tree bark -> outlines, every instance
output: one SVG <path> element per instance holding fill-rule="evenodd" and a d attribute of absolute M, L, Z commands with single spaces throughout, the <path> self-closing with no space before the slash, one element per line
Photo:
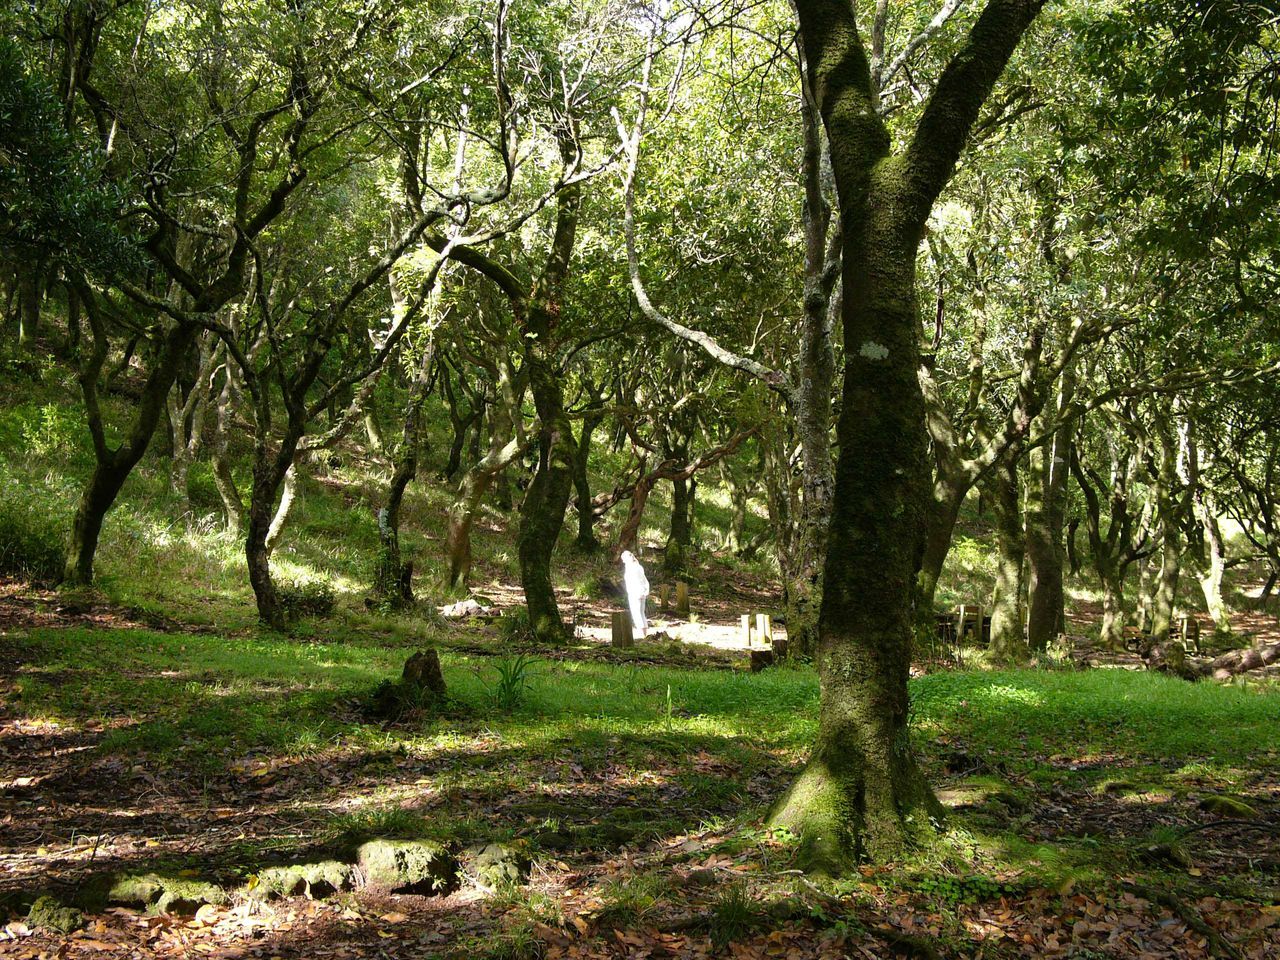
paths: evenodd
<path fill-rule="evenodd" d="M 1126 623 L 1126 616 L 1124 594 L 1124 581 L 1125 571 L 1104 562 L 1097 565 L 1099 576 L 1103 591 L 1103 610 L 1100 628 L 1100 642 L 1106 648 L 1119 651 L 1124 649 L 1124 630 Z"/>

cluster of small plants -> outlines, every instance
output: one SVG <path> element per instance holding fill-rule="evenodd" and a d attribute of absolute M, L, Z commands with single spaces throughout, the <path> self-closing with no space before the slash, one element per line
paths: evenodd
<path fill-rule="evenodd" d="M 284 581 L 277 587 L 278 597 L 288 619 L 297 619 L 303 617 L 312 617 L 323 618 L 332 614 L 336 604 L 336 592 L 331 583 L 322 580 L 310 581 Z"/>
<path fill-rule="evenodd" d="M 530 682 L 531 670 L 537 659 L 525 654 L 518 654 L 514 656 L 498 658 L 495 662 L 496 676 L 492 682 L 487 681 L 480 675 L 481 682 L 485 687 L 495 707 L 504 712 L 514 711 L 525 703 Z"/>
<path fill-rule="evenodd" d="M 742 883 L 735 883 L 728 886 L 718 898 L 711 912 L 709 923 L 710 938 L 715 949 L 722 950 L 735 940 L 740 940 L 758 926 L 762 918 L 759 905 Z"/>
<path fill-rule="evenodd" d="M 960 876 L 935 874 L 916 878 L 907 884 L 909 889 L 949 904 L 974 904 L 1012 895 L 1018 892 L 1015 885 L 977 874 Z"/>

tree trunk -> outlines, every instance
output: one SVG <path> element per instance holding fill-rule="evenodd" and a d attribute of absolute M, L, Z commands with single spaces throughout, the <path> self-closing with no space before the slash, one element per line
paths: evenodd
<path fill-rule="evenodd" d="M 828 135 L 842 223 L 842 309 L 845 365 L 834 494 L 823 578 L 818 665 L 821 687 L 821 712 L 815 749 L 804 772 L 771 812 L 770 821 L 800 836 L 802 866 L 822 872 L 848 872 L 860 852 L 880 861 L 897 856 L 912 835 L 924 835 L 942 810 L 914 759 L 908 727 L 908 679 L 929 502 L 930 467 L 918 352 L 917 251 L 931 207 L 951 176 L 979 112 L 1019 40 L 1040 9 L 1039 0 L 990 0 L 937 84 L 902 155 L 890 156 L 891 138 L 876 108 L 879 96 L 857 27 L 855 6 L 847 0 L 796 0 L 805 70 Z"/>
<path fill-rule="evenodd" d="M 1099 575 L 1102 582 L 1103 596 L 1103 611 L 1100 629 L 1100 643 L 1106 648 L 1119 651 L 1124 649 L 1125 606 L 1124 601 L 1124 571 L 1115 569 L 1105 564 L 1099 564 Z"/>
<path fill-rule="evenodd" d="M 653 483 L 645 477 L 642 466 L 641 475 L 633 489 L 627 517 L 620 528 L 616 553 L 620 554 L 623 550 L 635 551 L 637 546 L 638 532 L 643 516 L 648 497 Z"/>
<path fill-rule="evenodd" d="M 574 482 L 578 520 L 578 530 L 575 545 L 580 551 L 589 553 L 599 550 L 600 544 L 594 533 L 594 518 L 588 468 L 593 435 L 603 417 L 598 413 L 589 413 L 584 416 L 578 441 L 574 469 Z"/>
<path fill-rule="evenodd" d="M 90 584 L 93 580 L 93 564 L 105 515 L 114 503 L 134 464 L 113 459 L 97 462 L 82 495 L 72 523 L 71 537 L 65 581 L 72 584 Z"/>
<path fill-rule="evenodd" d="M 695 480 L 678 477 L 673 480 L 673 497 L 670 523 L 663 564 L 664 572 L 672 577 L 683 574 L 686 568 L 691 541 L 691 529 L 690 518 Z"/>
<path fill-rule="evenodd" d="M 93 355 L 81 371 L 80 378 L 90 430 L 94 440 L 96 463 L 74 518 L 65 579 L 72 584 L 89 584 L 93 578 L 93 565 L 103 521 L 128 476 L 145 453 L 163 413 L 166 397 L 177 375 L 180 364 L 195 337 L 195 328 L 175 324 L 164 334 L 138 404 L 136 417 L 125 441 L 113 451 L 107 444 L 98 398 L 98 379 L 106 358 L 107 342 L 101 317 L 96 314 L 97 307 L 86 299 L 95 340 Z M 82 298 L 88 293 L 88 287 L 80 287 Z"/>
<path fill-rule="evenodd" d="M 373 584 L 374 593 L 384 602 L 397 606 L 410 604 L 413 600 L 411 582 L 402 559 L 399 538 L 399 524 L 400 510 L 406 488 L 416 474 L 417 456 L 416 451 L 403 453 L 398 460 L 389 487 L 386 505 L 378 511 L 377 517 L 380 543 L 380 552 Z"/>
<path fill-rule="evenodd" d="M 265 540 L 265 547 L 269 556 L 274 551 L 281 541 L 286 524 L 296 503 L 299 489 L 298 467 L 296 460 L 290 464 L 283 477 L 283 490 L 280 495 L 279 503 L 272 515 Z M 279 484 L 271 492 L 271 499 L 274 500 Z"/>
<path fill-rule="evenodd" d="M 395 607 L 412 603 L 412 566 L 403 562 L 399 538 L 401 506 L 407 485 L 416 477 L 422 438 L 422 410 L 425 403 L 430 382 L 430 373 L 434 357 L 434 341 L 430 340 L 422 354 L 410 385 L 404 411 L 401 443 L 396 456 L 393 475 L 389 486 L 386 504 L 377 514 L 380 543 L 380 554 L 374 578 L 373 589 L 376 596 Z"/>
<path fill-rule="evenodd" d="M 39 330 L 39 325 L 44 289 L 44 264 L 40 260 L 19 269 L 18 278 L 18 347 L 32 347 Z"/>
<path fill-rule="evenodd" d="M 488 453 L 476 461 L 464 474 L 448 514 L 446 548 L 449 564 L 449 586 L 454 587 L 467 583 L 472 563 L 471 534 L 476 510 L 498 471 L 510 463 L 523 449 L 518 437 L 509 436 L 514 424 L 498 404 L 494 408 L 493 429 Z"/>
<path fill-rule="evenodd" d="M 1232 632 L 1229 609 L 1222 592 L 1223 577 L 1225 572 L 1225 544 L 1213 505 L 1210 499 L 1202 493 L 1195 498 L 1196 511 L 1204 530 L 1204 555 L 1200 568 L 1199 579 L 1207 610 L 1215 625 L 1215 633 L 1221 636 L 1229 636 Z"/>
<path fill-rule="evenodd" d="M 1026 547 L 1023 523 L 1019 508 L 1019 491 L 1017 464 L 1021 451 L 1015 445 L 994 468 L 987 485 L 996 525 L 998 548 L 996 582 L 991 605 L 992 613 L 990 651 L 995 661 L 1020 662 L 1027 660 L 1028 649 L 1023 630 L 1023 564 Z"/>
<path fill-rule="evenodd" d="M 1027 641 L 1030 651 L 1042 652 L 1065 628 L 1065 602 L 1064 579 L 1065 544 L 1063 538 L 1065 491 L 1065 480 L 1068 474 L 1066 444 L 1070 442 L 1065 427 L 1056 433 L 1053 439 L 1031 451 L 1025 520 L 1027 555 Z"/>
<path fill-rule="evenodd" d="M 567 635 L 559 610 L 551 580 L 551 558 L 563 526 L 571 492 L 577 451 L 570 422 L 564 410 L 559 370 L 545 343 L 531 341 L 526 351 L 526 364 L 529 371 L 531 392 L 541 424 L 538 464 L 520 509 L 521 521 L 518 542 L 521 576 L 531 626 L 538 639 L 545 642 L 562 642 Z M 542 307 L 534 307 L 531 313 L 536 313 Z"/>
<path fill-rule="evenodd" d="M 915 762 L 909 739 L 907 684 L 929 495 L 930 467 L 927 454 L 923 399 L 917 375 L 915 276 L 915 236 L 905 237 L 892 230 L 893 214 L 883 193 L 867 212 L 867 223 L 854 230 L 846 219 L 845 236 L 856 240 L 844 250 L 844 311 L 846 362 L 834 494 L 823 585 L 818 662 L 822 702 L 817 743 L 805 770 L 770 813 L 770 824 L 786 827 L 801 838 L 802 867 L 820 872 L 843 873 L 863 854 L 878 860 L 890 858 L 941 809 Z"/>
<path fill-rule="evenodd" d="M 1168 640 L 1173 618 L 1181 566 L 1181 543 L 1176 530 L 1165 529 L 1161 556 L 1161 564 L 1156 574 L 1151 606 L 1151 621 L 1148 632 L 1156 643 L 1163 643 Z"/>
<path fill-rule="evenodd" d="M 259 493 L 258 472 L 255 468 L 255 480 L 248 514 L 245 547 L 250 583 L 254 593 L 260 621 L 263 625 L 279 631 L 287 628 L 283 609 L 270 570 L 270 553 L 266 545 L 267 534 L 271 524 L 271 502 Z"/>
<path fill-rule="evenodd" d="M 934 481 L 933 495 L 926 526 L 925 542 L 919 579 L 918 613 L 920 626 L 929 631 L 933 629 L 936 592 L 952 542 L 955 528 L 966 491 L 962 484 L 944 476 L 937 476 Z"/>
<path fill-rule="evenodd" d="M 250 582 L 254 592 L 260 621 L 265 626 L 279 631 L 287 628 L 286 618 L 270 568 L 270 556 L 280 536 L 295 480 L 294 460 L 302 432 L 300 427 L 292 423 L 286 429 L 279 451 L 273 456 L 267 452 L 265 436 L 257 438 L 245 547 Z M 280 508 L 276 508 L 276 497 L 283 483 L 286 487 Z"/>
<path fill-rule="evenodd" d="M 803 165 L 805 193 L 802 215 L 805 231 L 805 276 L 800 360 L 794 409 L 795 429 L 801 450 L 801 500 L 799 522 L 788 565 L 783 565 L 788 656 L 813 657 L 817 654 L 823 570 L 834 483 L 831 437 L 832 400 L 836 382 L 834 331 L 842 309 L 840 274 L 842 236 L 838 219 L 833 222 L 828 198 L 835 195 L 834 175 L 823 141 L 820 112 L 810 83 L 802 76 L 801 109 L 804 139 Z"/>

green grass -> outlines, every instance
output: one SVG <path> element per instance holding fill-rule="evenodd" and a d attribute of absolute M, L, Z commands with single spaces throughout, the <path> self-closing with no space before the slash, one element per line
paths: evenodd
<path fill-rule="evenodd" d="M 913 708 L 922 737 L 943 733 L 967 740 L 973 747 L 992 752 L 1016 768 L 1033 770 L 1039 757 L 1058 755 L 1083 759 L 1119 757 L 1131 763 L 1150 764 L 1176 769 L 1196 762 L 1211 770 L 1253 764 L 1278 755 L 1273 733 L 1280 722 L 1280 695 L 1209 683 L 1195 684 L 1149 672 L 1116 670 L 1066 671 L 1009 670 L 996 672 L 961 672 L 932 674 L 912 682 Z"/>

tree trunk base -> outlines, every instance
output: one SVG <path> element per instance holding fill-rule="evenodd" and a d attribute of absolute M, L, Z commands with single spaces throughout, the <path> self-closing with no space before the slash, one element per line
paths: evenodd
<path fill-rule="evenodd" d="M 912 762 L 905 763 L 893 778 L 892 789 L 868 789 L 868 779 L 857 760 L 845 757 L 841 765 L 849 769 L 838 771 L 820 755 L 815 755 L 770 811 L 766 822 L 769 827 L 786 829 L 799 839 L 797 865 L 808 874 L 833 877 L 848 875 L 863 859 L 882 863 L 895 859 L 909 848 L 929 843 L 936 835 L 935 821 L 941 819 L 945 812 Z"/>

